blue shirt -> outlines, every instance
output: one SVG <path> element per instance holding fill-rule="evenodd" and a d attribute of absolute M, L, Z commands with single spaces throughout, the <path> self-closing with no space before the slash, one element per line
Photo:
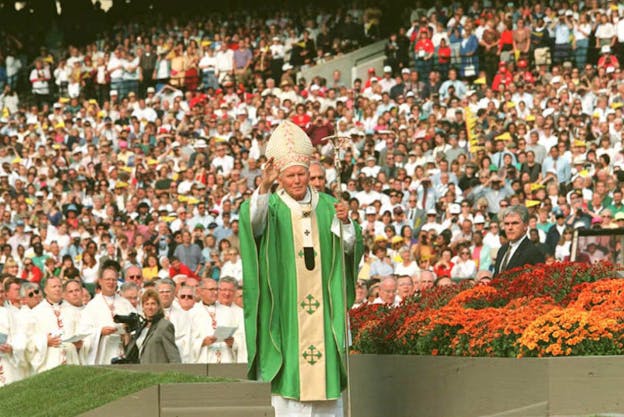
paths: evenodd
<path fill-rule="evenodd" d="M 570 42 L 570 38 L 571 32 L 569 27 L 565 24 L 558 24 L 555 28 L 555 43 L 558 44 L 569 44 Z"/>

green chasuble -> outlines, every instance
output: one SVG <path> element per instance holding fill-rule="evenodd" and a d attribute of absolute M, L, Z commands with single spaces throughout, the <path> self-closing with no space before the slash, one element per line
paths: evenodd
<path fill-rule="evenodd" d="M 300 401 L 317 401 L 338 399 L 346 386 L 346 376 L 344 360 L 345 348 L 345 303 L 342 284 L 343 274 L 340 238 L 330 231 L 335 213 L 335 199 L 328 195 L 312 191 L 312 203 L 306 206 L 294 201 L 279 188 L 270 198 L 265 228 L 261 236 L 254 238 L 251 222 L 249 200 L 243 203 L 240 212 L 240 243 L 243 266 L 243 287 L 245 326 L 248 354 L 248 378 L 272 382 L 272 393 Z M 356 239 L 353 252 L 345 255 L 345 272 L 347 287 L 347 307 L 353 304 L 358 265 L 363 251 L 361 229 L 355 224 Z M 313 245 L 315 265 L 312 271 L 305 265 L 303 246 Z"/>

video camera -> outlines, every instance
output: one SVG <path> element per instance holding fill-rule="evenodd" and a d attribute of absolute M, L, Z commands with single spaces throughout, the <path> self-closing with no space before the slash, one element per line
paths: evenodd
<path fill-rule="evenodd" d="M 125 347 L 123 356 L 118 356 L 111 359 L 111 364 L 118 364 L 139 363 L 139 355 L 138 348 L 136 344 L 136 338 L 138 337 L 141 330 L 144 326 L 146 321 L 143 317 L 136 313 L 131 313 L 127 315 L 114 315 L 113 319 L 115 323 L 125 324 L 128 332 L 131 336 L 131 342 Z"/>
<path fill-rule="evenodd" d="M 113 319 L 115 323 L 119 323 L 127 325 L 128 333 L 133 333 L 141 329 L 145 321 L 139 314 L 135 313 L 131 313 L 127 315 L 114 315 Z"/>

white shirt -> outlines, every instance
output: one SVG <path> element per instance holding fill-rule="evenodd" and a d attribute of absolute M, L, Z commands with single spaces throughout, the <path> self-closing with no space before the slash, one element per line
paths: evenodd
<path fill-rule="evenodd" d="M 395 274 L 400 276 L 405 275 L 412 277 L 413 276 L 418 272 L 420 271 L 420 269 L 415 261 L 411 261 L 408 265 L 404 265 L 404 263 L 400 263 L 395 266 L 394 271 Z"/>
<path fill-rule="evenodd" d="M 18 73 L 22 66 L 21 61 L 20 61 L 13 56 L 9 54 L 6 58 L 5 62 L 6 68 L 6 73 L 7 77 L 10 77 L 15 75 Z"/>
<path fill-rule="evenodd" d="M 605 23 L 607 24 L 602 24 L 598 25 L 598 26 L 595 33 L 595 37 L 599 39 L 607 39 L 611 38 L 616 35 L 616 32 L 614 26 L 609 22 Z"/>
<path fill-rule="evenodd" d="M 236 262 L 227 261 L 223 265 L 220 274 L 221 277 L 228 276 L 236 278 L 240 285 L 242 285 L 242 262 L 239 257 Z"/>
<path fill-rule="evenodd" d="M 225 51 L 221 51 L 217 52 L 216 57 L 216 65 L 218 72 L 231 72 L 233 68 L 233 51 L 229 49 Z"/>
<path fill-rule="evenodd" d="M 36 68 L 31 71 L 29 79 L 32 85 L 32 92 L 35 94 L 45 95 L 50 93 L 48 80 L 51 78 L 49 70 L 47 67 L 41 68 L 43 69 L 37 70 Z"/>
<path fill-rule="evenodd" d="M 216 56 L 204 55 L 199 62 L 199 67 L 203 72 L 216 71 L 217 65 L 217 61 Z"/>
<path fill-rule="evenodd" d="M 120 79 L 123 75 L 123 62 L 113 53 L 110 57 L 107 67 L 109 74 L 112 79 Z"/>
<path fill-rule="evenodd" d="M 221 157 L 214 157 L 211 165 L 216 169 L 220 167 L 224 176 L 228 176 L 233 168 L 234 162 L 233 156 L 227 155 Z"/>
<path fill-rule="evenodd" d="M 472 259 L 468 259 L 470 260 L 457 262 L 453 267 L 451 271 L 451 278 L 458 279 L 464 279 L 475 278 L 477 273 L 476 263 Z"/>

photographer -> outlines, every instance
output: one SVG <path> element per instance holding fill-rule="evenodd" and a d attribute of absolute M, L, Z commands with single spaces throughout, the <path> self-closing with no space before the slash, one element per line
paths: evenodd
<path fill-rule="evenodd" d="M 153 288 L 148 288 L 141 297 L 141 303 L 146 321 L 133 338 L 126 350 L 128 360 L 133 363 L 138 359 L 138 363 L 144 364 L 163 363 L 181 363 L 181 358 L 178 348 L 175 343 L 175 332 L 173 324 L 164 317 L 164 311 L 157 292 Z"/>

